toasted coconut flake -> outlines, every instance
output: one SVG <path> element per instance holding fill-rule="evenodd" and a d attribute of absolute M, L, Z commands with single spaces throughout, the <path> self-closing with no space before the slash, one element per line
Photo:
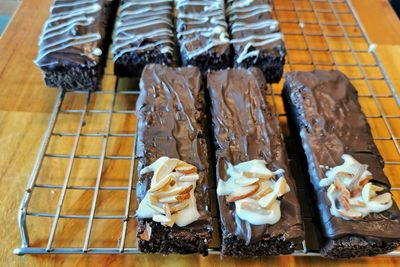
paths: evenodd
<path fill-rule="evenodd" d="M 343 195 L 339 195 L 338 199 L 339 201 L 339 202 L 343 208 L 344 210 L 349 211 L 350 209 L 349 197 L 348 199 L 347 197 Z"/>
<path fill-rule="evenodd" d="M 193 188 L 193 185 L 190 185 L 188 186 L 179 192 L 178 195 L 180 195 L 190 193 L 190 192 Z"/>
<path fill-rule="evenodd" d="M 197 174 L 192 174 L 190 175 L 184 175 L 180 177 L 179 176 L 179 181 L 184 182 L 193 182 L 198 180 L 199 179 L 199 175 Z"/>
<path fill-rule="evenodd" d="M 286 193 L 287 191 L 287 187 L 288 187 L 286 179 L 282 175 L 276 182 L 274 186 L 275 187 L 274 190 L 276 190 L 278 198 L 279 197 L 280 197 Z"/>
<path fill-rule="evenodd" d="M 162 179 L 171 174 L 173 170 L 176 166 L 179 161 L 180 160 L 174 159 L 169 159 L 166 161 L 162 163 L 159 167 L 154 173 L 152 180 L 151 188 L 153 185 L 157 183 Z"/>
<path fill-rule="evenodd" d="M 149 223 L 146 222 L 145 227 L 145 228 L 144 232 L 139 235 L 139 238 L 142 240 L 149 241 L 151 239 L 152 229 Z"/>
<path fill-rule="evenodd" d="M 359 186 L 362 188 L 363 187 L 371 180 L 372 180 L 373 177 L 371 175 L 367 175 L 369 176 L 365 176 L 359 183 Z"/>
<path fill-rule="evenodd" d="M 176 204 L 171 206 L 170 211 L 173 214 L 182 210 L 188 206 L 189 205 L 189 201 L 185 200 L 186 201 L 179 202 Z"/>
<path fill-rule="evenodd" d="M 258 202 L 258 204 L 262 207 L 266 209 L 269 209 L 277 199 L 277 195 L 275 191 L 274 191 L 261 198 Z"/>
<path fill-rule="evenodd" d="M 177 186 L 165 191 L 159 191 L 152 193 L 152 195 L 158 198 L 166 197 L 171 196 L 175 196 L 179 194 L 184 188 L 180 186 Z"/>
<path fill-rule="evenodd" d="M 174 175 L 175 174 L 171 173 L 162 178 L 158 181 L 159 182 L 154 183 L 148 191 L 149 192 L 153 192 L 157 191 L 161 189 L 169 183 L 174 176 Z"/>
<path fill-rule="evenodd" d="M 348 187 L 350 191 L 354 189 L 359 186 L 360 181 L 365 171 L 366 171 L 368 167 L 369 166 L 365 164 L 361 164 L 359 168 L 357 170 L 353 177 L 352 181 L 351 181 L 349 186 Z"/>
<path fill-rule="evenodd" d="M 184 163 L 186 162 L 182 162 L 176 166 L 175 170 L 180 173 L 185 174 L 183 175 L 193 174 L 197 172 L 197 167 L 194 166 L 190 164 Z"/>
<path fill-rule="evenodd" d="M 392 197 L 390 193 L 386 192 L 386 193 L 379 195 L 371 199 L 371 201 L 377 202 L 378 203 L 382 205 L 385 205 L 392 201 Z"/>
<path fill-rule="evenodd" d="M 363 187 L 362 192 L 362 197 L 365 202 L 371 201 L 370 200 L 371 198 L 376 196 L 377 194 L 375 193 L 383 190 L 383 188 L 372 184 L 373 183 L 368 183 Z"/>
<path fill-rule="evenodd" d="M 336 177 L 334 182 L 335 188 L 340 194 L 347 198 L 350 198 L 350 194 L 351 195 L 349 191 L 346 187 L 342 182 L 340 178 Z"/>
<path fill-rule="evenodd" d="M 234 180 L 235 184 L 237 184 L 243 186 L 248 186 L 252 184 L 257 183 L 259 180 L 259 178 L 250 178 L 240 177 L 242 178 L 237 178 Z"/>
<path fill-rule="evenodd" d="M 176 200 L 180 202 L 184 201 L 185 200 L 190 198 L 190 193 L 184 193 L 186 194 L 181 194 L 176 196 Z"/>
<path fill-rule="evenodd" d="M 238 200 L 246 198 L 256 193 L 259 187 L 259 184 L 252 184 L 252 185 L 244 187 L 241 188 L 243 189 L 239 191 L 241 192 L 235 192 L 226 197 L 227 202 L 234 202 Z"/>
<path fill-rule="evenodd" d="M 244 171 L 240 174 L 242 174 L 242 176 L 249 178 L 255 178 L 264 179 L 268 179 L 272 177 L 273 177 L 273 175 L 259 172 Z"/>
<path fill-rule="evenodd" d="M 258 200 L 260 199 L 266 195 L 272 192 L 273 190 L 269 185 L 265 183 L 261 183 L 261 185 L 258 191 L 254 196 L 253 194 L 253 198 L 256 200 Z"/>

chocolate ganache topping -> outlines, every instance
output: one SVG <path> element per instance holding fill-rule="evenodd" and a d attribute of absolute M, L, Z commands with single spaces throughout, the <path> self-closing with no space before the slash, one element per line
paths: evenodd
<path fill-rule="evenodd" d="M 207 81 L 212 104 L 212 112 L 217 164 L 216 171 L 217 180 L 228 181 L 227 171 L 229 166 L 252 160 L 260 160 L 265 161 L 267 169 L 276 173 L 277 180 L 284 175 L 290 190 L 282 196 L 280 203 L 281 217 L 279 221 L 273 224 L 266 224 L 256 225 L 240 218 L 236 212 L 234 203 L 228 202 L 226 196 L 218 196 L 223 231 L 237 236 L 248 243 L 254 242 L 269 236 L 282 236 L 287 240 L 302 240 L 304 234 L 303 230 L 299 204 L 296 195 L 296 186 L 288 168 L 287 157 L 284 147 L 278 119 L 272 115 L 265 101 L 266 83 L 262 72 L 256 68 L 250 69 L 231 69 L 208 73 Z"/>
<path fill-rule="evenodd" d="M 367 190 L 379 191 L 386 198 L 391 186 L 383 171 L 384 163 L 373 140 L 370 128 L 358 102 L 357 91 L 344 74 L 338 71 L 314 71 L 312 72 L 294 72 L 286 74 L 286 81 L 284 91 L 284 95 L 289 101 L 291 105 L 292 116 L 296 121 L 307 159 L 310 176 L 316 193 L 324 231 L 327 238 L 337 238 L 347 235 L 357 235 L 366 236 L 372 239 L 393 239 L 400 238 L 400 231 L 399 210 L 396 204 L 390 205 L 390 200 L 384 202 L 391 206 L 388 210 L 378 213 L 374 212 L 367 215 L 363 210 L 356 220 L 349 220 L 339 216 L 332 215 L 331 208 L 332 197 L 334 192 L 328 192 L 330 187 L 327 178 L 331 176 L 329 170 L 337 169 L 341 165 L 345 166 L 352 162 L 358 166 L 359 171 L 348 169 L 340 174 L 345 176 L 350 172 L 351 176 L 368 177 L 367 181 L 374 187 Z M 348 190 L 349 186 L 343 177 L 343 182 Z"/>
<path fill-rule="evenodd" d="M 206 121 L 204 110 L 204 95 L 201 82 L 201 73 L 196 67 L 176 68 L 153 64 L 148 64 L 143 71 L 140 83 L 140 95 L 137 102 L 138 137 L 137 144 L 137 156 L 139 160 L 139 179 L 136 190 L 139 203 L 143 200 L 151 185 L 151 179 L 153 172 L 141 172 L 141 170 L 149 166 L 157 160 L 163 157 L 178 159 L 196 167 L 198 176 L 194 193 L 199 216 L 196 221 L 188 225 L 194 231 L 203 229 L 211 226 L 211 216 L 208 210 L 209 155 L 204 132 Z"/>
<path fill-rule="evenodd" d="M 104 22 L 107 18 L 107 10 L 106 6 L 111 5 L 112 0 L 54 0 L 54 3 L 50 10 L 50 16 L 44 25 L 42 34 L 39 41 L 39 53 L 35 61 L 38 66 L 44 69 L 52 69 L 61 64 L 66 65 L 70 64 L 92 66 L 99 63 L 102 54 L 107 52 L 103 50 L 103 40 L 106 34 L 106 28 Z"/>

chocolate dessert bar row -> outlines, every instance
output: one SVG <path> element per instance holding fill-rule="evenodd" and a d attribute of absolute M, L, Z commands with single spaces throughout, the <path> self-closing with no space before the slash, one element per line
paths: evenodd
<path fill-rule="evenodd" d="M 225 18 L 224 1 L 220 0 L 175 0 L 176 24 L 176 29 L 177 37 L 180 48 L 181 60 L 183 66 L 193 65 L 198 67 L 203 71 L 227 68 L 229 66 L 230 48 L 229 37 L 227 31 L 227 24 Z"/>
<path fill-rule="evenodd" d="M 228 0 L 226 11 L 229 22 L 229 29 L 231 37 L 231 42 L 234 49 L 234 66 L 246 67 L 247 68 L 256 66 L 262 70 L 268 82 L 279 82 L 282 76 L 286 52 L 283 40 L 283 35 L 279 30 L 279 22 L 272 18 L 272 8 L 268 0 L 255 0 L 251 1 L 235 0 Z"/>
<path fill-rule="evenodd" d="M 323 234 L 326 239 L 321 252 L 323 256 L 338 258 L 375 255 L 391 251 L 400 245 L 400 223 L 399 210 L 389 191 L 391 186 L 383 171 L 384 165 L 383 160 L 373 140 L 370 128 L 359 104 L 356 90 L 345 75 L 337 71 L 316 71 L 312 72 L 294 72 L 287 74 L 284 89 L 284 98 L 287 104 L 289 116 L 296 126 L 308 163 L 308 169 L 317 200 Z"/>
<path fill-rule="evenodd" d="M 174 44 L 173 36 L 174 37 L 172 17 L 172 10 L 173 0 L 124 0 L 121 6 L 119 18 L 116 23 L 115 36 L 113 46 L 114 61 L 115 65 L 114 70 L 116 75 L 122 77 L 140 77 L 142 70 L 146 64 L 155 63 L 171 65 L 173 56 Z"/>
<path fill-rule="evenodd" d="M 57 87 L 66 90 L 95 90 L 99 88 L 108 51 L 108 44 L 110 41 L 110 36 L 118 1 L 108 0 L 55 0 L 50 10 L 50 16 L 44 25 L 42 34 L 39 41 L 39 52 L 35 62 L 39 66 L 43 73 L 46 85 L 50 87 Z"/>
<path fill-rule="evenodd" d="M 279 124 L 278 118 L 271 114 L 270 110 L 265 100 L 266 82 L 262 72 L 256 68 L 251 69 L 231 69 L 208 73 L 207 81 L 212 105 L 212 119 L 215 143 L 217 191 L 222 229 L 222 246 L 221 251 L 223 255 L 246 256 L 265 256 L 292 253 L 297 245 L 304 240 L 303 222 L 301 216 L 299 203 L 296 194 L 296 186 L 288 166 L 288 160 Z"/>
<path fill-rule="evenodd" d="M 209 210 L 208 185 L 211 173 L 210 168 L 206 130 L 205 99 L 201 79 L 201 73 L 196 67 L 176 68 L 151 64 L 146 66 L 143 72 L 140 84 L 140 95 L 137 102 L 137 156 L 139 160 L 139 177 L 136 191 L 139 205 L 136 215 L 138 217 L 137 236 L 139 250 L 146 253 L 199 253 L 207 256 L 212 230 L 212 220 Z"/>

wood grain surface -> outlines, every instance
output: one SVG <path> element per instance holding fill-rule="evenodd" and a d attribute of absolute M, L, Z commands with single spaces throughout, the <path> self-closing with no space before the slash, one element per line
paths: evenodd
<path fill-rule="evenodd" d="M 400 258 L 386 256 L 348 260 L 330 260 L 317 257 L 303 257 L 283 256 L 258 259 L 243 259 L 221 258 L 215 255 L 205 257 L 193 255 L 186 256 L 172 255 L 168 256 L 156 255 L 59 255 L 17 256 L 13 255 L 13 249 L 20 246 L 20 237 L 17 221 L 17 211 L 53 108 L 58 92 L 54 89 L 45 89 L 40 72 L 33 62 L 37 52 L 37 42 L 43 23 L 47 17 L 51 0 L 23 0 L 12 21 L 0 40 L 0 217 L 0 266 L 7 266 L 118 266 L 122 265 L 131 266 L 262 266 L 270 265 L 296 266 L 360 266 L 365 265 L 400 266 Z M 351 0 L 353 5 L 371 41 L 377 45 L 377 51 L 384 67 L 394 85 L 400 94 L 400 22 L 386 0 Z M 118 239 L 119 228 L 104 224 L 94 225 L 95 242 L 100 246 L 116 246 L 107 240 Z M 72 229 L 67 223 L 61 222 L 59 228 L 60 238 L 54 242 L 66 242 L 72 246 L 74 242 L 82 243 L 82 235 L 85 221 L 80 228 L 76 223 Z M 86 207 L 73 203 L 87 203 L 89 207 L 92 195 L 78 192 L 69 196 L 70 203 L 63 212 L 82 212 Z M 117 194 L 110 196 L 106 194 L 100 197 L 100 211 L 121 213 L 121 210 L 115 209 L 115 201 L 126 198 Z M 115 185 L 120 182 L 119 177 L 129 168 L 122 163 L 116 167 L 111 165 L 106 168 L 111 175 L 105 180 L 108 185 Z M 48 194 L 40 194 L 39 199 L 31 199 L 38 211 L 52 204 L 58 196 L 57 190 Z M 43 225 L 32 233 L 33 239 L 39 240 L 33 245 L 41 245 L 40 240 L 45 240 L 49 232 L 49 221 L 39 218 L 37 223 Z M 377 146 L 387 160 L 399 160 L 400 156 L 393 148 L 393 144 L 381 140 Z M 385 171 L 394 186 L 400 186 L 400 169 L 398 165 L 386 166 Z M 128 148 L 133 140 L 116 140 L 109 153 L 132 153 Z M 389 136 L 380 118 L 369 120 L 375 136 Z M 48 165 L 52 172 L 53 183 L 62 173 L 63 162 L 49 162 Z M 400 115 L 400 110 L 388 100 L 381 100 L 387 114 Z M 90 140 L 79 149 L 83 154 L 99 146 L 99 140 Z M 376 110 L 375 105 L 366 99 L 362 105 L 365 112 L 373 114 Z M 396 136 L 400 138 L 400 119 L 393 119 L 390 124 Z M 128 229 L 128 242 L 134 242 L 134 227 Z M 85 180 L 76 180 L 82 183 L 93 183 L 93 177 L 85 175 Z M 122 125 L 134 125 L 133 120 L 124 118 Z M 400 204 L 400 195 L 397 191 L 395 198 Z M 113 79 L 104 81 L 113 85 Z M 376 86 L 384 93 L 386 88 Z M 71 127 L 73 120 L 64 127 Z M 57 144 L 51 149 L 58 150 Z M 278 110 L 283 107 L 278 102 Z M 91 172 L 89 163 L 87 171 Z M 78 172 L 74 177 L 80 177 Z M 283 0 L 274 2 L 286 2 Z M 107 233 L 102 229 L 108 229 Z M 68 143 L 68 139 L 63 140 Z"/>

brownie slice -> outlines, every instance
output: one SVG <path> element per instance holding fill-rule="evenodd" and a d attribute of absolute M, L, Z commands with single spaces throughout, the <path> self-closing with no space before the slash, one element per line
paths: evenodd
<path fill-rule="evenodd" d="M 199 67 L 202 71 L 223 69 L 229 66 L 230 49 L 229 38 L 227 31 L 227 24 L 225 18 L 224 1 L 206 0 L 202 1 L 194 0 L 175 0 L 176 16 L 176 27 L 177 37 L 180 48 L 181 60 L 183 66 L 193 65 Z"/>
<path fill-rule="evenodd" d="M 140 95 L 137 102 L 137 156 L 139 160 L 139 176 L 136 190 L 138 201 L 142 201 L 150 187 L 152 173 L 141 175 L 141 170 L 153 163 L 158 159 L 165 156 L 182 160 L 197 167 L 199 177 L 194 193 L 198 210 L 200 217 L 192 223 L 183 227 L 179 227 L 175 224 L 171 227 L 164 226 L 148 218 L 138 218 L 137 234 L 139 250 L 146 253 L 178 253 L 182 254 L 193 253 L 207 254 L 212 231 L 212 219 L 209 209 L 208 185 L 210 174 L 208 144 L 205 133 L 206 129 L 205 100 L 200 71 L 195 67 L 175 68 L 154 64 L 148 64 L 143 71 L 140 83 Z M 140 237 L 146 230 L 146 225 L 151 228 L 151 237 L 146 241 Z"/>
<path fill-rule="evenodd" d="M 300 206 L 296 194 L 296 186 L 288 166 L 288 161 L 281 132 L 278 118 L 271 114 L 270 110 L 265 100 L 266 82 L 262 72 L 258 68 L 244 69 L 230 69 L 209 73 L 207 78 L 212 107 L 212 121 L 213 125 L 216 159 L 216 175 L 219 188 L 222 181 L 227 181 L 228 173 L 227 166 L 254 160 L 264 160 L 268 169 L 272 171 L 283 170 L 277 176 L 286 178 L 290 191 L 282 196 L 280 200 L 281 217 L 276 223 L 268 224 L 253 224 L 239 217 L 236 203 L 229 202 L 228 197 L 218 194 L 218 198 L 222 230 L 222 254 L 237 256 L 261 256 L 285 254 L 289 254 L 293 252 L 296 246 L 304 240 L 303 224 L 300 211 Z"/>
<path fill-rule="evenodd" d="M 336 173 L 334 185 L 324 186 L 326 179 L 332 172 L 333 168 L 341 165 L 346 158 L 352 157 L 359 163 L 355 165 L 367 167 L 360 174 L 350 171 L 348 167 L 353 183 L 356 175 L 381 188 L 379 194 L 389 195 L 390 200 L 386 203 L 391 203 L 392 199 L 389 193 L 391 185 L 383 171 L 384 163 L 373 140 L 370 128 L 359 104 L 357 92 L 346 76 L 338 71 L 315 71 L 311 72 L 292 72 L 287 74 L 283 92 L 290 118 L 296 127 L 307 159 L 310 178 L 316 196 L 321 223 L 322 232 L 326 239 L 321 250 L 322 256 L 334 258 L 347 258 L 361 256 L 369 256 L 388 252 L 394 250 L 400 243 L 400 227 L 399 210 L 394 200 L 391 207 L 381 212 L 370 212 L 361 216 L 345 217 L 333 215 L 336 210 L 336 205 L 342 205 L 347 198 L 332 202 L 329 198 L 332 189 L 338 188 L 337 181 L 339 173 Z M 351 204 L 349 208 L 344 205 L 341 212 L 348 210 L 355 210 L 355 215 L 359 213 Z M 366 185 L 360 179 L 359 186 L 364 190 Z M 351 191 L 351 198 L 358 196 L 356 191 Z M 345 187 L 344 193 L 351 189 L 351 184 Z M 365 172 L 369 172 L 369 177 L 364 177 Z"/>
<path fill-rule="evenodd" d="M 253 66 L 260 68 L 263 72 L 266 78 L 267 82 L 279 82 L 282 76 L 285 62 L 286 49 L 285 49 L 282 32 L 280 34 L 279 22 L 272 18 L 272 7 L 267 0 L 255 0 L 251 1 L 233 0 L 228 0 L 226 10 L 229 23 L 229 30 L 234 51 L 234 66 L 239 66 L 247 68 Z"/>
<path fill-rule="evenodd" d="M 172 16 L 172 0 L 150 0 L 146 1 L 136 0 L 124 0 L 120 10 L 120 15 L 116 25 L 113 47 L 114 61 L 114 69 L 115 75 L 122 77 L 140 77 L 142 71 L 146 64 L 153 63 L 171 65 L 173 56 L 174 46 L 174 39 Z"/>
<path fill-rule="evenodd" d="M 97 90 L 100 86 L 108 51 L 108 46 L 110 41 L 112 28 L 118 3 L 118 1 L 108 0 L 75 0 L 71 1 L 63 0 L 55 0 L 50 10 L 50 16 L 44 25 L 42 34 L 39 41 L 39 52 L 35 62 L 41 69 L 44 75 L 45 84 L 49 87 L 57 87 L 64 90 Z"/>

